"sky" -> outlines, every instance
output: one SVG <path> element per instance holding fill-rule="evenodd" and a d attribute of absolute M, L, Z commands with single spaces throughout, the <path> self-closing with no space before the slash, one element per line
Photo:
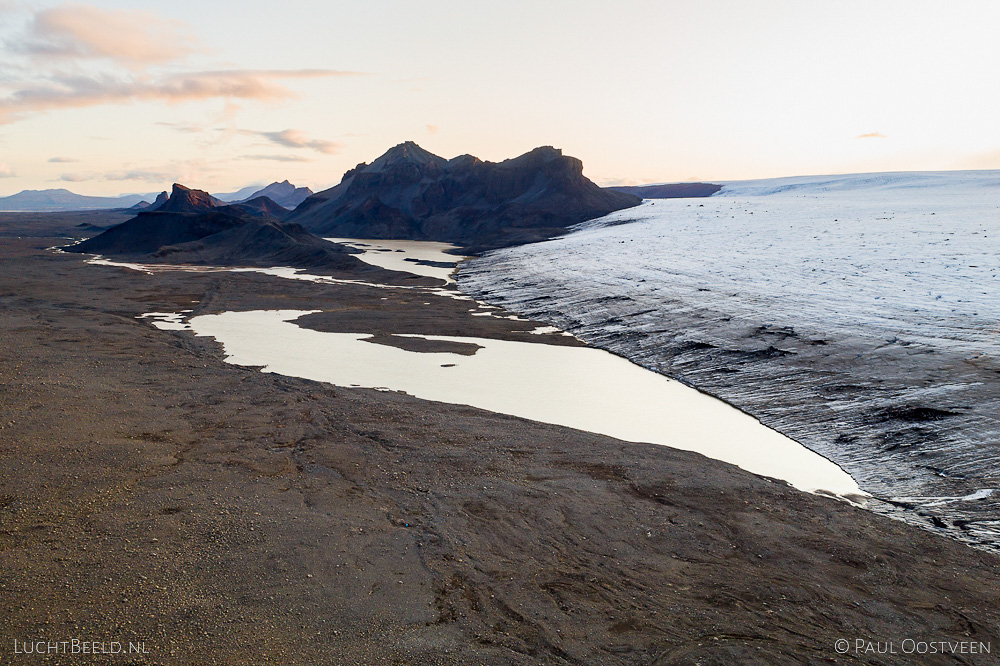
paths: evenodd
<path fill-rule="evenodd" d="M 602 185 L 737 179 L 852 172 L 1000 168 L 1000 50 L 994 32 L 1000 21 L 1000 4 L 994 0 L 856 0 L 518 1 L 469 2 L 402 0 L 156 1 L 31 2 L 0 0 L 0 197 L 26 189 L 62 188 L 89 195 L 157 192 L 176 182 L 218 193 L 284 179 L 319 190 L 336 185 L 345 171 L 408 139 L 445 158 L 467 153 L 493 162 L 511 158 L 543 144 L 583 160 L 585 175 Z"/>

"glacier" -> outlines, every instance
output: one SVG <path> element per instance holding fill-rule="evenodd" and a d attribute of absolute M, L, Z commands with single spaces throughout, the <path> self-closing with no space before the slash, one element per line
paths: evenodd
<path fill-rule="evenodd" d="M 585 341 L 722 398 L 840 465 L 881 501 L 884 512 L 990 549 L 1000 542 L 1000 493 L 988 492 L 1000 485 L 1000 291 L 996 285 L 1000 258 L 1000 171 L 882 173 L 801 177 L 729 182 L 709 198 L 655 200 L 579 225 L 566 235 L 549 241 L 495 251 L 460 265 L 459 288 L 476 298 L 564 329 Z"/>

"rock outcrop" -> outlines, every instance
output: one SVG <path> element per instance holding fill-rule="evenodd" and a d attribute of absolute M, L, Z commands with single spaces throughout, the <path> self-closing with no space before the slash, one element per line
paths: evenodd
<path fill-rule="evenodd" d="M 363 163 L 346 173 L 339 185 L 309 197 L 286 218 L 318 234 L 343 237 L 431 240 L 457 243 L 471 252 L 541 240 L 564 233 L 568 226 L 640 203 L 640 197 L 601 188 L 582 175 L 582 162 L 551 147 L 539 147 L 521 156 L 498 163 L 486 162 L 467 154 L 448 160 L 428 152 L 411 141 L 396 146 L 370 164 Z"/>
<path fill-rule="evenodd" d="M 266 197 L 260 197 L 244 204 L 222 205 L 205 192 L 174 184 L 172 196 L 155 211 L 141 211 L 137 216 L 94 237 L 63 249 L 69 252 L 92 253 L 135 261 L 187 264 L 247 266 L 288 266 L 313 269 L 348 269 L 364 267 L 353 255 L 358 252 L 315 236 L 296 224 L 284 224 L 271 213 L 283 210 Z"/>

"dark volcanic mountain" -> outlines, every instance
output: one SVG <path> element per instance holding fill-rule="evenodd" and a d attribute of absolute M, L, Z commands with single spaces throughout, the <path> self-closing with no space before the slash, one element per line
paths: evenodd
<path fill-rule="evenodd" d="M 249 215 L 258 216 L 269 216 L 280 220 L 287 216 L 289 210 L 281 206 L 266 196 L 260 196 L 240 203 L 227 205 L 227 208 L 242 211 Z"/>
<path fill-rule="evenodd" d="M 171 194 L 156 210 L 160 212 L 190 213 L 205 212 L 217 206 L 225 206 L 226 204 L 220 200 L 201 190 L 194 190 L 175 183 Z"/>
<path fill-rule="evenodd" d="M 500 163 L 484 162 L 468 154 L 447 160 L 426 151 L 411 141 L 394 147 L 370 164 L 361 164 L 346 173 L 339 185 L 309 197 L 286 218 L 316 233 L 342 237 L 432 240 L 453 242 L 475 251 L 542 240 L 563 233 L 568 226 L 640 203 L 640 197 L 602 189 L 582 175 L 582 162 L 551 147 L 542 147 Z"/>
<path fill-rule="evenodd" d="M 159 193 L 153 202 L 148 206 L 148 210 L 151 211 L 159 209 L 162 205 L 166 203 L 169 198 L 169 194 L 165 191 Z"/>
<path fill-rule="evenodd" d="M 158 210 L 141 212 L 134 218 L 109 229 L 99 235 L 63 249 L 69 252 L 101 254 L 139 261 L 198 264 L 261 266 L 288 266 L 317 269 L 344 269 L 364 266 L 352 255 L 357 251 L 323 240 L 295 224 L 283 224 L 269 212 L 276 210 L 285 211 L 264 196 L 239 205 L 216 205 L 214 198 L 204 192 L 175 184 L 171 196 Z"/>
<path fill-rule="evenodd" d="M 643 186 L 622 186 L 610 187 L 605 189 L 636 195 L 644 199 L 694 198 L 711 196 L 722 189 L 722 185 L 710 183 L 692 182 L 690 183 L 678 183 Z"/>
<path fill-rule="evenodd" d="M 267 197 L 277 204 L 287 209 L 293 209 L 303 202 L 303 201 L 314 193 L 309 187 L 296 187 L 287 180 L 284 181 L 272 183 L 266 187 L 255 192 L 245 199 L 239 202 L 250 201 L 258 197 Z"/>

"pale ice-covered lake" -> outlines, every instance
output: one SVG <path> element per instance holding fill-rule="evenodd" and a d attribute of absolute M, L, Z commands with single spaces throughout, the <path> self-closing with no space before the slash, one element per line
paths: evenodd
<path fill-rule="evenodd" d="M 581 225 L 579 230 L 552 241 L 497 251 L 462 265 L 458 279 L 461 288 L 476 297 L 557 326 L 585 340 L 722 397 L 843 465 L 866 489 L 910 507 L 919 519 L 990 540 L 1000 534 L 992 488 L 998 488 L 1000 340 L 1000 171 L 805 177 L 729 183 L 713 198 L 654 200 Z"/>
<path fill-rule="evenodd" d="M 345 386 L 401 391 L 425 399 L 464 405 L 608 435 L 630 441 L 655 443 L 698 452 L 759 474 L 783 479 L 803 490 L 822 490 L 841 495 L 859 495 L 857 484 L 839 467 L 725 403 L 599 349 L 478 338 L 439 336 L 407 336 L 469 345 L 475 353 L 419 352 L 367 342 L 365 333 L 334 333 L 309 330 L 293 322 L 310 311 L 247 311 L 195 316 L 187 323 L 195 333 L 212 337 L 222 343 L 229 363 L 262 367 L 266 371 Z"/>
<path fill-rule="evenodd" d="M 452 274 L 458 261 L 465 258 L 447 251 L 458 249 L 454 244 L 440 242 L 378 239 L 362 239 L 326 238 L 328 240 L 346 245 L 364 252 L 357 257 L 367 263 L 391 270 L 407 272 L 417 275 L 436 278 L 448 283 L 453 283 Z"/>

